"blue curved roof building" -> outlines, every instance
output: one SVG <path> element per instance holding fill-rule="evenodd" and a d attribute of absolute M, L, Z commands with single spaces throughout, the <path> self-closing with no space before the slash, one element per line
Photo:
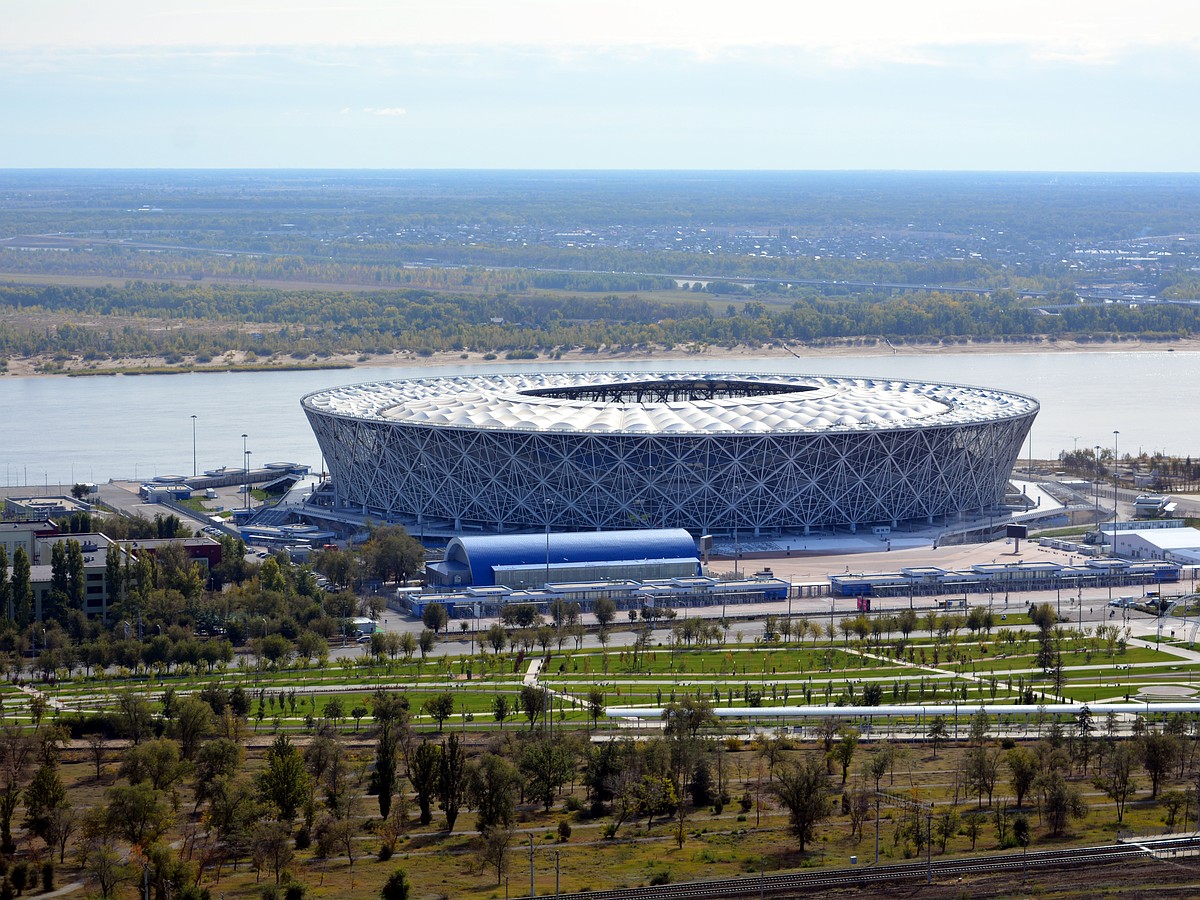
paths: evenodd
<path fill-rule="evenodd" d="M 530 587 L 556 581 L 584 582 L 599 580 L 629 579 L 638 580 L 700 575 L 700 564 L 695 541 L 686 529 L 647 529 L 625 531 L 463 536 L 449 540 L 444 559 L 426 566 L 430 585 Z"/>

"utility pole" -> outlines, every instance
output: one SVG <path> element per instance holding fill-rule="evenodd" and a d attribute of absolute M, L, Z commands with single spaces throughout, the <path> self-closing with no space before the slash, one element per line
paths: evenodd
<path fill-rule="evenodd" d="M 929 810 L 925 810 L 925 884 L 934 884 L 934 804 L 930 803 Z"/>
<path fill-rule="evenodd" d="M 879 865 L 880 843 L 880 797 L 877 790 L 875 797 L 876 814 L 875 825 L 875 865 Z"/>
<path fill-rule="evenodd" d="M 536 897 L 534 878 L 534 839 L 532 834 L 529 839 L 529 860 L 530 898 Z"/>

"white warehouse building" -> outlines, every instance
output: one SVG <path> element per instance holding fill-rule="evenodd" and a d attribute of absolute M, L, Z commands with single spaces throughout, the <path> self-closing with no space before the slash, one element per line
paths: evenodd
<path fill-rule="evenodd" d="M 1162 560 L 1187 565 L 1200 564 L 1200 530 L 1190 527 L 1120 530 L 1109 536 L 1115 540 L 1114 555 L 1127 559 L 1142 560 Z"/>

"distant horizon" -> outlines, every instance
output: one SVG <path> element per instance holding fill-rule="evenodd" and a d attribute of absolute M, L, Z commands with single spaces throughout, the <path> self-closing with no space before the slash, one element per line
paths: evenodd
<path fill-rule="evenodd" d="M 443 167 L 423 166 L 272 166 L 268 165 L 190 166 L 11 166 L 0 166 L 0 172 L 327 172 L 534 173 L 633 174 L 717 173 L 722 174 L 847 174 L 991 175 L 1180 176 L 1200 175 L 1200 167 L 1193 169 L 1049 169 L 896 168 L 781 168 L 631 167 L 569 167 L 561 166 L 513 167 L 464 166 Z"/>

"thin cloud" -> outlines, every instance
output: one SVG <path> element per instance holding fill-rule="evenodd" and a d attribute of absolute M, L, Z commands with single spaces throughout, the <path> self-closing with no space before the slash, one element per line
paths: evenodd
<path fill-rule="evenodd" d="M 734 4 L 684 0 L 427 0 L 365 0 L 344 4 L 320 0 L 291 0 L 286 4 L 246 4 L 240 0 L 164 3 L 159 0 L 60 0 L 54 3 L 13 3 L 6 9 L 5 44 L 8 52 L 21 48 L 186 47 L 266 49 L 288 47 L 333 48 L 366 47 L 530 49 L 548 53 L 612 51 L 617 48 L 674 49 L 706 62 L 746 49 L 783 48 L 831 61 L 843 68 L 882 63 L 935 64 L 938 48 L 1022 46 L 1031 58 L 1083 64 L 1103 63 L 1140 49 L 1163 47 L 1200 48 L 1200 4 L 1170 3 L 1170 15 L 1158 15 L 1126 0 L 916 0 L 844 0 L 836 4 L 797 3 L 793 0 L 761 0 L 750 9 Z"/>
<path fill-rule="evenodd" d="M 407 110 L 402 107 L 385 107 L 381 108 L 371 107 L 363 107 L 362 112 L 366 114 L 384 117 L 399 117 L 407 115 Z"/>

